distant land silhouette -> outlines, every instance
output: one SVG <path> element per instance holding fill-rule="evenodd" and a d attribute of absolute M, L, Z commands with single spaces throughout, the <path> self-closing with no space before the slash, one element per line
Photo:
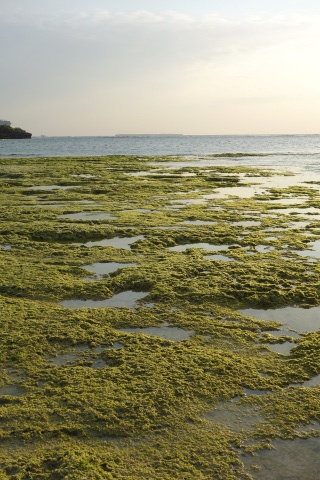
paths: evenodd
<path fill-rule="evenodd" d="M 15 128 L 11 127 L 11 123 L 9 121 L 1 120 L 0 121 L 0 139 L 22 139 L 31 138 L 32 134 L 18 127 Z"/>

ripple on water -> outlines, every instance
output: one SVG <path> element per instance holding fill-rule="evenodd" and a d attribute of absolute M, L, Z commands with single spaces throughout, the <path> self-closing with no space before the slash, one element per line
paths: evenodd
<path fill-rule="evenodd" d="M 239 311 L 246 316 L 252 316 L 262 320 L 275 321 L 283 324 L 282 331 L 288 331 L 288 328 L 302 332 L 309 332 L 318 330 L 320 327 L 320 307 L 314 307 L 307 309 L 299 307 L 285 307 L 283 308 L 262 310 L 264 309 L 244 309 Z"/>

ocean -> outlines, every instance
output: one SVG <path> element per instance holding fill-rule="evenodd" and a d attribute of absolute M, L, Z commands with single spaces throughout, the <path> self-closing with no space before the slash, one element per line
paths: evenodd
<path fill-rule="evenodd" d="M 35 137 L 31 139 L 17 140 L 0 140 L 0 157 L 10 158 L 29 157 L 95 156 L 112 155 L 155 155 L 206 156 L 212 154 L 240 153 L 245 154 L 264 153 L 269 155 L 261 157 L 244 156 L 236 158 L 220 158 L 218 163 L 229 164 L 240 163 L 244 165 L 288 169 L 299 169 L 320 174 L 320 135 L 237 135 L 209 136 L 183 135 L 181 136 L 136 136 L 120 137 L 116 136 L 60 137 Z"/>

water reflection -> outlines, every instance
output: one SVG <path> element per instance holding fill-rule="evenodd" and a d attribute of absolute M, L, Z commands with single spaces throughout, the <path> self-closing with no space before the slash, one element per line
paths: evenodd
<path fill-rule="evenodd" d="M 238 221 L 232 222 L 233 225 L 246 226 L 253 226 L 260 225 L 261 223 L 260 221 L 248 220 L 246 221 Z"/>
<path fill-rule="evenodd" d="M 164 323 L 162 327 L 128 328 L 119 329 L 121 331 L 127 333 L 140 333 L 152 336 L 156 336 L 167 340 L 176 341 L 181 341 L 189 339 L 195 332 L 192 330 L 185 330 L 181 328 L 172 326 L 168 323 Z"/>
<path fill-rule="evenodd" d="M 283 343 L 267 344 L 269 349 L 277 353 L 284 355 L 289 355 L 292 349 L 295 345 L 295 343 L 287 341 Z"/>
<path fill-rule="evenodd" d="M 66 308 L 96 308 L 113 307 L 117 308 L 122 307 L 134 308 L 137 302 L 149 294 L 146 292 L 136 292 L 129 290 L 115 295 L 112 297 L 104 300 L 80 299 L 75 299 L 65 300 L 59 303 L 62 306 Z"/>
<path fill-rule="evenodd" d="M 316 240 L 312 245 L 312 249 L 308 250 L 306 250 L 294 251 L 299 255 L 305 257 L 311 257 L 320 258 L 320 240 Z"/>
<path fill-rule="evenodd" d="M 297 438 L 293 440 L 287 440 L 277 439 L 273 441 L 273 448 L 270 450 L 265 450 L 258 452 L 254 458 L 250 457 L 243 458 L 244 462 L 247 467 L 254 465 L 260 467 L 254 469 L 253 478 L 256 480 L 318 480 L 320 468 L 320 437 L 312 437 L 307 439 Z"/>
<path fill-rule="evenodd" d="M 221 199 L 230 196 L 236 196 L 240 198 L 251 198 L 258 194 L 262 194 L 265 193 L 265 189 L 261 187 L 251 186 L 237 186 L 235 187 L 227 187 L 217 188 L 215 193 L 211 194 L 203 195 L 204 198 L 209 199 Z"/>
<path fill-rule="evenodd" d="M 315 207 L 300 208 L 296 208 L 292 207 L 290 208 L 281 208 L 269 210 L 271 212 L 275 212 L 281 214 L 295 214 L 303 216 L 309 216 L 310 214 L 315 215 L 319 215 L 320 213 L 320 209 Z"/>
<path fill-rule="evenodd" d="M 294 198 L 288 198 L 270 199 L 266 200 L 271 203 L 276 203 L 280 204 L 289 205 L 301 204 L 306 202 L 306 198 L 296 197 L 292 197 Z"/>
<path fill-rule="evenodd" d="M 136 242 L 145 238 L 142 234 L 137 236 L 131 237 L 114 237 L 110 239 L 104 239 L 96 241 L 89 241 L 85 243 L 72 243 L 72 245 L 81 246 L 85 246 L 90 248 L 96 246 L 111 246 L 117 248 L 122 248 L 130 250 L 131 249 L 131 245 Z"/>
<path fill-rule="evenodd" d="M 133 267 L 137 265 L 136 263 L 128 263 L 108 262 L 98 262 L 90 265 L 86 265 L 82 268 L 84 268 L 95 274 L 95 278 L 97 279 L 101 279 L 104 275 L 109 274 L 115 272 L 120 269 L 122 269 L 128 267 Z M 90 276 L 89 279 L 91 279 Z"/>
<path fill-rule="evenodd" d="M 228 250 L 230 246 L 231 245 L 215 245 L 207 243 L 193 243 L 189 244 L 178 245 L 173 247 L 169 247 L 168 250 L 173 251 L 184 251 L 188 249 L 195 248 L 197 248 L 210 251 L 221 251 Z"/>
<path fill-rule="evenodd" d="M 287 327 L 282 328 L 282 331 L 288 331 L 288 328 L 302 332 L 309 332 L 318 330 L 320 327 L 320 307 L 314 307 L 307 309 L 299 307 L 282 307 L 284 308 L 262 310 L 264 309 L 244 309 L 239 311 L 246 316 L 252 316 L 263 320 L 279 322 Z"/>
<path fill-rule="evenodd" d="M 295 384 L 295 386 L 299 386 L 311 388 L 312 387 L 317 387 L 320 383 L 320 374 L 300 384 Z"/>
<path fill-rule="evenodd" d="M 197 225 L 213 225 L 217 223 L 216 221 L 212 221 L 196 220 L 187 220 L 183 221 L 184 224 Z"/>
<path fill-rule="evenodd" d="M 81 212 L 58 215 L 60 216 L 58 218 L 72 219 L 89 220 L 87 221 L 94 220 L 114 219 L 117 218 L 108 213 L 96 211 L 91 211 L 87 212 Z"/>
<path fill-rule="evenodd" d="M 209 260 L 223 261 L 228 262 L 234 261 L 234 259 L 228 257 L 223 255 L 215 254 L 217 255 L 214 254 L 210 255 L 206 255 L 202 258 Z"/>

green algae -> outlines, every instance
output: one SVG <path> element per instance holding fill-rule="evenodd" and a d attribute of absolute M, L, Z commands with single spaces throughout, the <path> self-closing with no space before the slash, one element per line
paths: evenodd
<path fill-rule="evenodd" d="M 12 248 L 0 248 L 0 359 L 0 401 L 1 429 L 0 478 L 29 479 L 43 478 L 92 479 L 203 479 L 240 480 L 254 478 L 254 473 L 247 473 L 241 458 L 263 448 L 278 437 L 286 439 L 302 436 L 300 428 L 320 420 L 319 387 L 307 388 L 298 385 L 320 373 L 319 332 L 310 332 L 295 340 L 293 351 L 284 357 L 269 349 L 267 345 L 292 340 L 287 334 L 276 338 L 266 332 L 281 328 L 279 324 L 241 315 L 239 308 L 271 308 L 294 305 L 307 307 L 320 305 L 320 261 L 299 256 L 295 251 L 308 249 L 308 245 L 320 236 L 318 222 L 313 219 L 307 229 L 288 229 L 290 219 L 274 211 L 286 206 L 270 202 L 300 195 L 306 198 L 306 207 L 319 205 L 319 192 L 309 187 L 270 188 L 266 194 L 245 198 L 203 198 L 219 189 L 247 186 L 246 177 L 282 176 L 276 172 L 237 166 L 179 167 L 180 158 L 110 156 L 106 157 L 0 160 L 0 244 Z M 102 300 L 129 290 L 148 294 L 137 308 L 63 308 L 58 302 L 74 298 Z M 220 405 L 227 410 L 230 403 L 253 412 L 250 427 L 235 431 L 226 424 L 208 419 L 205 415 Z M 164 338 L 120 330 L 126 328 L 160 327 L 166 323 L 195 333 L 188 339 L 176 342 Z M 135 265 L 118 271 L 89 282 L 86 267 L 97 262 L 131 263 Z M 84 246 L 86 242 L 116 238 L 138 238 L 128 249 L 114 246 Z M 207 251 L 196 247 L 197 243 L 223 247 L 230 261 L 206 259 Z M 113 218 L 87 220 L 60 218 L 64 214 L 98 211 L 110 214 Z M 171 251 L 169 247 L 191 244 L 184 253 Z M 180 209 L 169 209 L 176 200 L 188 201 Z M 167 161 L 177 161 L 177 168 L 166 170 Z M 54 185 L 76 188 L 45 189 Z M 196 220 L 215 224 L 191 224 Z M 192 203 L 193 199 L 205 201 L 201 204 Z M 257 219 L 257 224 L 244 224 Z"/>

